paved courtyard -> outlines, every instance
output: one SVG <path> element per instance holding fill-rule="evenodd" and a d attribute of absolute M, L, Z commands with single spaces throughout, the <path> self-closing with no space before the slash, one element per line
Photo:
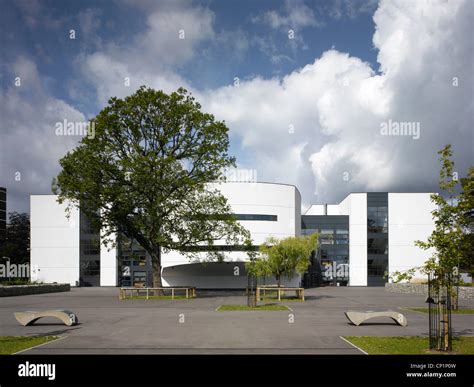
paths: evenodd
<path fill-rule="evenodd" d="M 265 311 L 219 312 L 215 310 L 221 304 L 246 304 L 246 298 L 242 292 L 198 292 L 198 298 L 189 300 L 133 300 L 118 301 L 118 288 L 73 288 L 71 292 L 0 298 L 0 335 L 30 335 L 43 334 L 64 336 L 60 340 L 23 352 L 27 354 L 106 354 L 164 354 L 200 353 L 205 354 L 227 353 L 252 354 L 260 353 L 311 354 L 360 354 L 362 353 L 339 337 L 349 335 L 398 336 L 427 335 L 428 315 L 412 311 L 400 310 L 408 318 L 408 326 L 404 328 L 396 325 L 389 319 L 375 319 L 359 327 L 350 325 L 342 312 L 349 310 L 382 310 L 403 307 L 426 306 L 423 296 L 388 293 L 382 288 L 360 288 L 332 287 L 305 290 L 306 302 L 289 301 L 282 303 L 290 307 L 291 311 Z M 55 320 L 41 319 L 34 326 L 22 327 L 16 321 L 12 313 L 19 310 L 68 309 L 77 314 L 80 324 L 72 327 L 66 327 Z M 454 333 L 460 335 L 474 335 L 474 317 L 470 315 L 453 315 Z M 461 305 L 473 307 L 474 303 L 461 299 Z"/>

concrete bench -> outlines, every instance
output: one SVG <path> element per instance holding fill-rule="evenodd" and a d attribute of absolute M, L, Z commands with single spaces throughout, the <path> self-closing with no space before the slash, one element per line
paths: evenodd
<path fill-rule="evenodd" d="M 368 311 L 364 312 L 352 311 L 345 312 L 345 315 L 349 321 L 353 323 L 354 325 L 358 326 L 362 323 L 370 319 L 378 317 L 387 317 L 391 318 L 399 325 L 404 327 L 407 326 L 407 320 L 404 315 L 398 312 L 390 310 L 384 311 Z"/>
<path fill-rule="evenodd" d="M 24 326 L 28 326 L 33 324 L 39 319 L 45 317 L 53 317 L 58 319 L 62 321 L 65 325 L 70 326 L 76 325 L 78 322 L 77 316 L 73 312 L 66 310 L 48 310 L 46 311 L 30 311 L 18 312 L 14 313 L 15 318 L 20 324 Z"/>

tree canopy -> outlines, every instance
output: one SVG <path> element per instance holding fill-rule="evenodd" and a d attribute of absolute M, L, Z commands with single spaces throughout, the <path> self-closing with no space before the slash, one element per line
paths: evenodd
<path fill-rule="evenodd" d="M 200 245 L 211 246 L 220 239 L 231 245 L 250 245 L 249 234 L 232 216 L 230 206 L 215 184 L 225 181 L 223 170 L 235 166 L 235 158 L 228 154 L 229 140 L 227 126 L 212 115 L 201 111 L 201 105 L 185 90 L 181 88 L 170 94 L 141 86 L 134 94 L 123 99 L 112 97 L 107 105 L 92 121 L 95 131 L 93 136 L 84 137 L 78 146 L 59 160 L 62 170 L 53 182 L 53 189 L 59 196 L 59 200 L 80 208 L 96 227 L 101 229 L 105 243 L 110 242 L 113 235 L 118 232 L 138 242 L 152 257 L 154 273 L 154 286 L 161 286 L 161 252 L 173 249 L 182 251 L 186 255 L 197 255 L 185 247 Z M 208 254 L 207 259 L 222 259 L 222 253 L 215 249 Z"/>
<path fill-rule="evenodd" d="M 275 276 L 278 286 L 280 286 L 282 276 L 289 278 L 293 277 L 297 273 L 302 274 L 307 270 L 310 264 L 310 256 L 312 251 L 317 249 L 318 233 L 307 236 L 290 237 L 280 240 L 272 237 L 267 239 L 265 243 L 261 245 L 259 250 L 260 254 L 258 258 L 247 263 L 247 270 L 249 274 L 258 277 L 266 277 L 271 275 Z"/>
<path fill-rule="evenodd" d="M 29 215 L 25 213 L 10 212 L 9 215 L 9 221 L 6 228 L 5 239 L 0 242 L 0 257 L 6 257 L 10 258 L 11 263 L 20 264 L 29 262 L 30 256 L 30 224 Z"/>

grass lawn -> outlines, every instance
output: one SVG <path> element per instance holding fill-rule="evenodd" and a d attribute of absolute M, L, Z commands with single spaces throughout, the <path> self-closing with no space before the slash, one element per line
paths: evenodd
<path fill-rule="evenodd" d="M 370 354 L 446 354 L 446 352 L 430 351 L 428 349 L 428 338 L 416 336 L 414 337 L 390 337 L 356 336 L 345 336 L 344 338 L 351 342 L 358 347 Z M 474 354 L 474 337 L 453 337 L 453 354 Z"/>
<path fill-rule="evenodd" d="M 474 314 L 474 308 L 460 308 L 457 310 L 451 310 L 452 314 Z M 428 307 L 408 307 L 406 308 L 402 308 L 404 309 L 413 311 L 417 312 L 426 313 L 430 312 Z"/>
<path fill-rule="evenodd" d="M 0 354 L 12 354 L 28 348 L 54 340 L 58 338 L 57 336 L 0 336 Z"/>
<path fill-rule="evenodd" d="M 151 294 L 148 298 L 150 300 L 172 300 L 170 299 L 178 300 L 189 299 L 191 298 L 186 298 L 186 296 L 177 296 L 175 295 L 173 299 L 172 296 L 151 296 Z M 147 298 L 146 296 L 131 296 L 133 297 L 128 297 L 122 300 L 147 300 Z"/>
<path fill-rule="evenodd" d="M 217 309 L 217 311 L 286 311 L 290 309 L 287 306 L 278 304 L 265 304 L 263 305 L 257 305 L 257 306 L 253 308 L 249 307 L 246 305 L 220 305 Z"/>

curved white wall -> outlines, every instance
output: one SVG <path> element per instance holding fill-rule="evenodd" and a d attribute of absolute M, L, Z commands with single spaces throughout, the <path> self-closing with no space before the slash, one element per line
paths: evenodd
<path fill-rule="evenodd" d="M 301 196 L 295 186 L 281 184 L 246 182 L 227 182 L 222 184 L 212 184 L 211 186 L 217 188 L 227 198 L 234 214 L 242 214 L 277 215 L 277 221 L 239 221 L 251 234 L 254 245 L 260 245 L 269 237 L 284 238 L 301 234 Z M 194 263 L 176 251 L 172 251 L 162 255 L 163 281 L 168 284 L 193 285 L 198 282 L 200 287 L 224 287 L 229 288 L 247 286 L 242 282 L 246 277 L 240 279 L 229 277 L 223 273 L 218 275 L 219 279 L 209 276 L 199 276 L 202 270 L 200 266 L 191 266 L 185 269 L 177 267 L 175 273 L 180 273 L 181 278 L 177 279 L 178 275 L 173 273 L 173 269 L 165 269 L 182 265 L 189 265 Z M 225 262 L 248 261 L 248 255 L 244 252 L 230 252 L 225 254 Z M 290 282 L 299 284 L 299 276 Z M 202 259 L 205 260 L 205 253 L 201 253 Z M 223 271 L 226 266 L 221 266 Z M 215 244 L 226 244 L 216 242 Z"/>
<path fill-rule="evenodd" d="M 246 287 L 248 283 L 244 262 L 213 262 L 211 263 L 196 263 L 173 266 L 164 268 L 162 272 L 164 286 L 194 286 L 198 288 L 213 289 L 241 289 Z M 291 279 L 285 277 L 280 280 L 283 286 L 300 286 L 300 277 L 296 276 Z M 276 279 L 274 277 L 265 279 L 265 284 L 276 284 Z M 259 279 L 259 283 L 263 283 L 263 279 Z"/>
<path fill-rule="evenodd" d="M 277 221 L 238 221 L 250 232 L 254 245 L 260 245 L 269 237 L 283 238 L 301 234 L 301 196 L 295 186 L 279 184 L 263 183 L 227 182 L 223 184 L 213 184 L 228 200 L 233 212 L 237 214 L 277 215 Z M 162 267 L 191 263 L 187 258 L 177 252 L 172 251 L 162 255 Z M 241 252 L 226 253 L 226 261 L 248 261 L 247 255 Z M 216 241 L 216 245 L 221 244 Z"/>

